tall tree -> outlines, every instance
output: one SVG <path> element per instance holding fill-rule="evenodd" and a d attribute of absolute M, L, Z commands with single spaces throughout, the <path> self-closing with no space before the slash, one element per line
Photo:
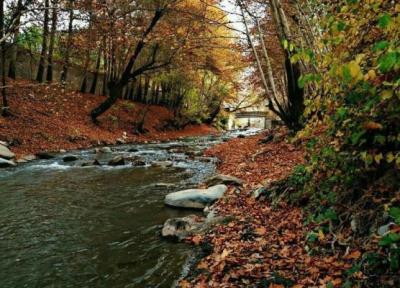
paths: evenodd
<path fill-rule="evenodd" d="M 49 0 L 45 0 L 44 7 L 44 16 L 43 27 L 42 42 L 42 46 L 40 58 L 38 66 L 38 70 L 36 80 L 39 82 L 43 82 L 44 78 L 44 74 L 46 66 L 46 58 L 48 51 L 49 25 L 49 16 L 50 2 Z"/>
<path fill-rule="evenodd" d="M 89 68 L 91 60 L 91 49 L 87 49 L 85 57 L 84 68 L 84 73 L 80 90 L 83 93 L 85 93 L 87 88 L 89 71 Z M 88 5 L 89 17 L 89 22 L 87 32 L 88 43 L 92 44 L 93 42 L 92 32 L 93 20 L 94 15 L 92 9 L 92 1 L 89 1 Z"/>
<path fill-rule="evenodd" d="M 53 61 L 53 57 L 55 45 L 56 32 L 57 28 L 58 10 L 58 0 L 52 0 L 52 15 L 51 20 L 50 41 L 48 54 L 48 58 L 47 75 L 46 79 L 49 83 L 53 81 L 53 65 L 54 65 Z"/>
<path fill-rule="evenodd" d="M 13 40 L 11 48 L 10 57 L 8 76 L 13 79 L 16 79 L 16 67 L 18 48 L 18 44 L 17 46 L 20 31 L 19 26 L 20 26 L 21 18 L 21 13 L 17 12 L 23 8 L 23 4 L 22 0 L 18 0 L 17 5 L 15 8 L 18 11 L 14 12 L 16 13 L 15 23 L 16 27 L 13 36 Z"/>
<path fill-rule="evenodd" d="M 9 114 L 9 110 L 7 97 L 6 82 L 6 73 L 5 71 L 6 67 L 5 63 L 6 59 L 5 54 L 6 52 L 5 41 L 2 41 L 0 45 L 1 49 L 1 70 L 2 86 L 1 90 L 3 103 L 2 111 L 2 115 L 4 116 L 8 116 Z M 4 21 L 5 23 L 4 4 L 4 0 L 0 0 L 0 36 L 2 39 L 5 35 L 5 26 Z"/>
<path fill-rule="evenodd" d="M 124 87 L 133 79 L 147 71 L 156 69 L 165 66 L 167 63 L 156 65 L 156 59 L 159 46 L 155 45 L 152 49 L 152 54 L 149 61 L 138 68 L 134 69 L 135 64 L 137 63 L 138 59 L 146 45 L 146 40 L 157 24 L 165 14 L 168 6 L 164 5 L 165 6 L 157 7 L 151 20 L 150 23 L 143 33 L 140 39 L 136 45 L 135 49 L 119 79 L 114 78 L 107 84 L 111 95 L 106 100 L 97 107 L 91 111 L 91 117 L 94 122 L 97 123 L 97 118 L 109 109 L 121 95 Z"/>
<path fill-rule="evenodd" d="M 61 82 L 64 86 L 65 85 L 68 77 L 68 71 L 70 64 L 70 58 L 72 42 L 73 31 L 74 11 L 74 0 L 69 0 L 68 5 L 69 16 L 68 27 L 67 41 L 65 49 L 64 60 L 64 62 L 61 74 Z"/>

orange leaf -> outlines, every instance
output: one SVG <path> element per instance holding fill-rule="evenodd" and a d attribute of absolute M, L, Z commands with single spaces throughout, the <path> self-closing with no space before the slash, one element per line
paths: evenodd
<path fill-rule="evenodd" d="M 344 259 L 359 259 L 361 256 L 361 252 L 357 250 L 355 251 L 354 251 L 351 253 L 345 256 Z"/>
<path fill-rule="evenodd" d="M 267 232 L 265 227 L 259 227 L 255 229 L 255 232 L 259 235 L 265 235 L 266 233 Z"/>
<path fill-rule="evenodd" d="M 284 288 L 284 285 L 271 283 L 269 286 L 269 288 Z"/>
<path fill-rule="evenodd" d="M 383 128 L 384 127 L 380 124 L 372 121 L 370 121 L 364 124 L 364 128 L 367 130 L 379 130 Z"/>

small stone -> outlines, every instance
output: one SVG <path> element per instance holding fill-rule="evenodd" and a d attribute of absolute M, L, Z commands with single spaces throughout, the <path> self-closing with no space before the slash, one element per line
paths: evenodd
<path fill-rule="evenodd" d="M 31 161 L 35 160 L 38 158 L 34 155 L 31 154 L 27 155 L 26 155 L 22 157 L 22 159 L 28 161 L 28 162 Z"/>
<path fill-rule="evenodd" d="M 66 153 L 68 152 L 64 149 L 62 149 L 58 152 L 61 153 Z"/>
<path fill-rule="evenodd" d="M 48 160 L 51 159 L 55 158 L 55 155 L 53 153 L 45 152 L 40 152 L 35 154 L 37 158 L 42 159 Z"/>
<path fill-rule="evenodd" d="M 198 160 L 196 161 L 202 162 L 209 163 L 214 161 L 214 158 L 208 157 L 195 157 L 196 158 L 193 160 Z"/>
<path fill-rule="evenodd" d="M 155 161 L 151 163 L 151 166 L 155 167 L 159 167 L 164 168 L 171 167 L 173 166 L 173 162 L 171 161 Z"/>
<path fill-rule="evenodd" d="M 161 233 L 162 237 L 166 238 L 180 241 L 189 236 L 194 234 L 202 229 L 205 220 L 195 215 L 190 215 L 185 217 L 168 219 L 164 224 Z"/>
<path fill-rule="evenodd" d="M 92 161 L 89 161 L 81 163 L 80 164 L 81 167 L 86 167 L 97 166 L 101 166 L 101 163 L 97 160 L 96 159 Z"/>
<path fill-rule="evenodd" d="M 390 223 L 389 223 L 385 225 L 379 227 L 377 233 L 378 231 L 379 236 L 381 236 L 381 237 L 386 235 L 386 234 L 390 232 L 391 226 L 395 225 L 396 224 L 392 222 Z"/>
<path fill-rule="evenodd" d="M 1 158 L 0 159 L 0 168 L 5 168 L 14 167 L 18 165 L 13 161 Z"/>
<path fill-rule="evenodd" d="M 146 166 L 146 162 L 142 160 L 136 160 L 132 162 L 132 165 L 135 166 L 139 167 Z"/>
<path fill-rule="evenodd" d="M 242 186 L 244 183 L 244 181 L 236 177 L 230 176 L 231 175 L 226 175 L 218 174 L 220 175 L 216 175 L 206 180 L 206 185 L 211 186 L 217 185 L 218 184 L 233 185 L 238 186 Z"/>
<path fill-rule="evenodd" d="M 126 141 L 122 138 L 118 138 L 116 141 L 117 144 L 119 145 L 126 144 Z"/>
<path fill-rule="evenodd" d="M 251 196 L 252 194 L 252 197 L 257 199 L 258 198 L 262 195 L 266 195 L 267 191 L 265 188 L 266 187 L 260 187 L 252 191 Z"/>
<path fill-rule="evenodd" d="M 79 159 L 79 157 L 74 155 L 68 155 L 64 157 L 63 160 L 65 162 L 71 162 L 75 161 Z"/>
<path fill-rule="evenodd" d="M 125 165 L 125 159 L 121 156 L 117 156 L 115 157 L 108 162 L 108 165 L 111 166 L 121 166 Z"/>
<path fill-rule="evenodd" d="M 112 149 L 111 148 L 106 146 L 106 147 L 99 148 L 97 151 L 99 152 L 97 153 L 103 153 L 105 154 L 112 153 Z"/>

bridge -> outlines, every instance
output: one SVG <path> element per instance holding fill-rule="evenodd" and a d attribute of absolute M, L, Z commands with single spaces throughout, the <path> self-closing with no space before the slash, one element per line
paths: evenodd
<path fill-rule="evenodd" d="M 263 111 L 240 111 L 235 113 L 235 117 L 238 119 L 239 118 L 269 118 L 269 114 L 267 112 Z"/>
<path fill-rule="evenodd" d="M 254 127 L 264 129 L 268 129 L 272 127 L 272 120 L 269 115 L 268 112 L 264 111 L 239 111 L 231 114 L 230 121 L 229 125 L 230 129 L 240 128 L 247 127 Z"/>

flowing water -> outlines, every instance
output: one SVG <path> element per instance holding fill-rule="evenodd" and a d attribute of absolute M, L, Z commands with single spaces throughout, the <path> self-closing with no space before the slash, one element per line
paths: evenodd
<path fill-rule="evenodd" d="M 204 159 L 193 159 L 185 155 L 185 151 L 200 151 L 206 147 L 218 143 L 221 139 L 213 137 L 199 137 L 170 143 L 122 146 L 114 147 L 112 154 L 103 154 L 99 161 L 103 164 L 116 155 L 131 156 L 139 156 L 148 163 L 157 160 L 172 160 L 174 164 L 171 168 L 143 167 L 133 167 L 130 163 L 124 166 L 112 167 L 105 165 L 98 167 L 81 167 L 81 161 L 92 159 L 96 156 L 92 150 L 67 153 L 79 156 L 80 160 L 70 163 L 64 163 L 61 154 L 54 159 L 36 161 L 11 169 L 0 170 L 0 288 L 31 287 L 171 287 L 179 276 L 190 252 L 190 247 L 184 244 L 171 243 L 160 238 L 160 226 L 169 218 L 193 214 L 193 211 L 174 210 L 163 206 L 163 198 L 168 193 L 195 186 L 207 177 L 215 173 L 215 163 Z M 138 150 L 131 153 L 133 147 Z"/>

